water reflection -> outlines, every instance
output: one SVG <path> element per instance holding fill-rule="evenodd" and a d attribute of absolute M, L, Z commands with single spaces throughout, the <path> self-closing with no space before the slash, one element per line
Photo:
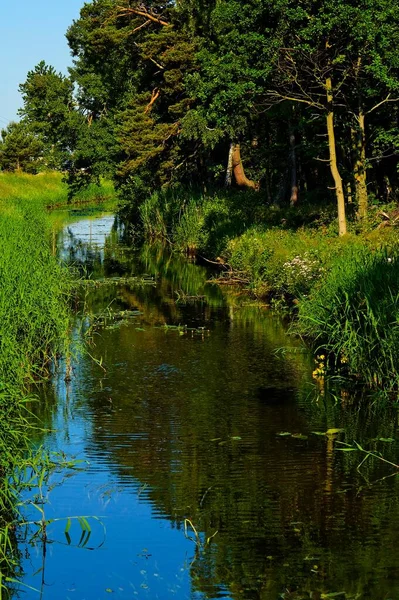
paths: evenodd
<path fill-rule="evenodd" d="M 157 248 L 132 249 L 120 242 L 121 224 L 109 215 L 68 225 L 58 239 L 59 256 L 72 261 L 81 272 L 103 282 L 110 277 L 151 276 L 156 285 L 128 283 L 110 286 L 106 283 L 82 291 L 75 336 L 81 336 L 99 315 L 89 356 L 77 349 L 70 384 L 60 377 L 43 394 L 43 402 L 36 409 L 44 422 L 54 428 L 44 443 L 89 461 L 90 466 L 53 490 L 47 516 L 98 515 L 106 522 L 107 534 L 104 546 L 102 526 L 95 522 L 91 542 L 94 552 L 52 543 L 47 558 L 44 598 L 146 598 L 223 598 L 273 600 L 280 598 L 326 598 L 341 592 L 343 598 L 394 598 L 399 596 L 399 560 L 394 552 L 399 522 L 398 482 L 390 467 L 370 458 L 358 471 L 362 455 L 336 451 L 337 441 L 356 441 L 384 452 L 393 461 L 397 456 L 396 421 L 390 413 L 361 412 L 343 389 L 338 397 L 321 390 L 316 394 L 311 378 L 312 360 L 299 342 L 287 337 L 283 323 L 264 309 L 249 305 L 239 292 L 227 294 L 209 282 L 210 271 Z M 40 549 L 32 550 L 25 566 L 27 584 L 38 585 L 32 573 L 40 567 Z M 49 529 L 53 540 L 64 541 L 62 522 Z M 185 518 L 197 529 L 198 539 L 187 522 L 191 540 L 184 535 Z M 333 428 L 345 431 L 327 436 L 315 435 Z M 81 535 L 75 524 L 70 533 L 77 544 Z"/>

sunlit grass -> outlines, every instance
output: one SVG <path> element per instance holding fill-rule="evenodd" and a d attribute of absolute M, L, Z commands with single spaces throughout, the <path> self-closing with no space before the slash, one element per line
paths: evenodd
<path fill-rule="evenodd" d="M 32 175 L 24 173 L 14 173 L 2 172 L 0 175 L 0 203 L 8 203 L 15 201 L 25 200 L 47 208 L 68 205 L 68 186 L 63 180 L 63 173 L 55 172 L 47 172 L 36 175 Z M 100 186 L 93 184 L 82 190 L 72 199 L 73 204 L 104 201 L 115 196 L 113 185 L 110 181 L 103 180 Z"/>

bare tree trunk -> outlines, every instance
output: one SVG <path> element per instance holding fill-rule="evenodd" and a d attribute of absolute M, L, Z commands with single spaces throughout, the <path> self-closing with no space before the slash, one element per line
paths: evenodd
<path fill-rule="evenodd" d="M 297 205 L 298 199 L 298 186 L 297 169 L 296 146 L 295 134 L 292 130 L 290 133 L 290 151 L 291 173 L 291 183 L 290 206 L 293 207 Z"/>
<path fill-rule="evenodd" d="M 232 143 L 230 144 L 228 162 L 226 172 L 225 183 L 225 187 L 231 187 L 232 182 L 233 166 L 233 160 L 234 144 Z"/>
<path fill-rule="evenodd" d="M 347 227 L 345 211 L 345 200 L 342 179 L 338 168 L 336 150 L 336 145 L 334 125 L 333 94 L 331 78 L 326 78 L 326 87 L 328 108 L 327 117 L 327 128 L 329 148 L 331 173 L 335 184 L 335 190 L 337 202 L 338 212 L 339 235 L 342 236 L 347 233 Z"/>
<path fill-rule="evenodd" d="M 256 190 L 258 187 L 256 183 L 246 177 L 241 158 L 240 143 L 235 143 L 233 147 L 233 170 L 236 182 L 238 186 L 250 188 Z"/>
<path fill-rule="evenodd" d="M 365 123 L 365 116 L 362 110 L 360 108 L 357 119 L 359 127 L 357 138 L 357 153 L 354 173 L 356 185 L 356 191 L 358 206 L 358 217 L 361 219 L 367 216 L 368 202 L 367 178 L 365 162 L 366 164 Z"/>

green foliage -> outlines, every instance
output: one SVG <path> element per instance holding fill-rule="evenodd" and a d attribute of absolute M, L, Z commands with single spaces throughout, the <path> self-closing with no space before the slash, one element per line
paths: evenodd
<path fill-rule="evenodd" d="M 43 154 L 44 146 L 40 137 L 33 131 L 31 127 L 24 122 L 16 123 L 11 122 L 7 127 L 1 131 L 0 150 L 0 171 L 18 171 L 22 170 L 28 173 L 36 173 L 43 168 Z"/>
<path fill-rule="evenodd" d="M 73 145 L 76 130 L 79 125 L 80 115 L 74 110 L 73 85 L 70 79 L 55 71 L 53 67 L 46 65 L 43 60 L 33 70 L 28 72 L 26 80 L 19 88 L 21 93 L 24 105 L 20 112 L 23 119 L 42 141 L 45 150 L 44 162 L 48 169 L 62 168 Z"/>
<path fill-rule="evenodd" d="M 296 231 L 283 231 L 277 228 L 266 229 L 254 227 L 241 236 L 230 241 L 227 247 L 226 256 L 229 263 L 235 271 L 239 271 L 250 283 L 255 292 L 262 295 L 270 294 L 297 298 L 309 293 L 315 284 L 322 276 L 328 267 L 328 263 L 333 253 L 338 251 L 338 246 L 333 237 L 304 229 Z"/>
<path fill-rule="evenodd" d="M 324 349 L 336 365 L 348 365 L 350 372 L 371 383 L 378 385 L 385 385 L 389 390 L 398 386 L 397 359 L 399 348 L 399 260 L 397 248 L 389 250 L 385 248 L 373 252 L 365 246 L 350 246 L 335 259 L 327 275 L 318 286 L 314 288 L 309 298 L 302 300 L 299 307 L 298 329 L 302 335 L 309 337 L 318 346 Z"/>

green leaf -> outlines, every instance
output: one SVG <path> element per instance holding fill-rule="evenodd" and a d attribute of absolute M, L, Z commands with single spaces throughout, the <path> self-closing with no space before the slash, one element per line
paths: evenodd
<path fill-rule="evenodd" d="M 282 437 L 287 437 L 293 435 L 289 432 L 281 432 L 276 434 L 279 436 Z"/>
<path fill-rule="evenodd" d="M 70 518 L 68 518 L 67 523 L 65 529 L 65 530 L 66 535 L 69 531 L 71 527 L 72 522 Z"/>
<path fill-rule="evenodd" d="M 326 435 L 335 435 L 339 433 L 344 432 L 344 429 L 340 428 L 331 428 L 326 431 Z"/>

